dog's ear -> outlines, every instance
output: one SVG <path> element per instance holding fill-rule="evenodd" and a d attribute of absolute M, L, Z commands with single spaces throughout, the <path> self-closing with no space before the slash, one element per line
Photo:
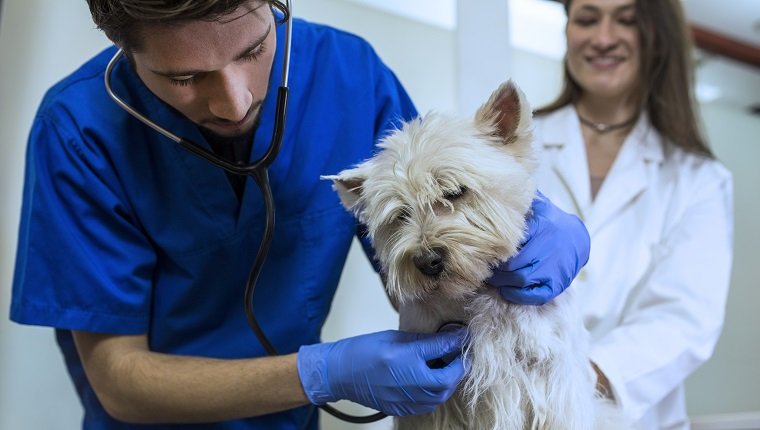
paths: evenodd
<path fill-rule="evenodd" d="M 344 207 L 349 210 L 353 210 L 355 205 L 362 193 L 362 188 L 366 175 L 363 174 L 360 168 L 355 168 L 342 171 L 337 175 L 321 176 L 320 178 L 324 180 L 331 180 L 333 183 L 333 189 L 337 192 Z"/>
<path fill-rule="evenodd" d="M 477 122 L 483 124 L 487 124 L 495 128 L 499 136 L 507 143 L 511 142 L 516 134 L 522 122 L 526 120 L 525 115 L 530 109 L 521 90 L 510 80 L 501 85 L 497 90 L 493 92 L 488 101 L 482 106 L 478 110 L 475 117 Z"/>

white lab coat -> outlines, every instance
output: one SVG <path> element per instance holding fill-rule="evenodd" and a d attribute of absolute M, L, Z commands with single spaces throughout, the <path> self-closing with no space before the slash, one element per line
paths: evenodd
<path fill-rule="evenodd" d="M 569 106 L 548 115 L 535 118 L 535 135 L 541 161 L 538 176 L 539 189 L 559 207 L 580 217 L 588 228 L 591 238 L 590 260 L 571 287 L 582 304 L 584 320 L 592 339 L 591 358 L 610 380 L 616 399 L 623 409 L 643 430 L 666 429 L 688 429 L 683 381 L 711 356 L 722 327 L 731 271 L 733 226 L 732 176 L 719 162 L 702 158 L 677 149 L 664 149 L 660 135 L 653 129 L 645 115 L 641 117 L 624 143 L 595 200 L 591 200 L 588 166 L 578 118 L 574 108 Z"/>

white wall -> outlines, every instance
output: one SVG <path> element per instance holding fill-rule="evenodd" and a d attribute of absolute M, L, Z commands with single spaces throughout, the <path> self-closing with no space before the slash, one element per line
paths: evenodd
<path fill-rule="evenodd" d="M 760 116 L 748 114 L 739 107 L 719 104 L 708 104 L 701 107 L 709 140 L 717 156 L 734 175 L 735 220 L 734 263 L 724 331 L 711 361 L 696 371 L 687 383 L 689 410 L 692 415 L 747 412 L 757 411 L 756 428 L 760 428 L 760 315 L 758 308 L 760 301 L 760 267 L 757 262 L 760 257 L 760 193 L 757 188 L 760 183 Z"/>
<path fill-rule="evenodd" d="M 454 33 L 439 27 L 415 21 L 346 0 L 294 1 L 295 15 L 311 21 L 332 25 L 364 37 L 372 44 L 381 57 L 394 71 L 409 92 L 418 109 L 423 113 L 431 109 L 450 111 L 456 110 L 455 92 L 454 41 Z"/>
<path fill-rule="evenodd" d="M 3 2 L 2 21 L 0 28 L 0 155 L 0 311 L 0 423 L 0 429 L 76 429 L 81 418 L 81 408 L 66 374 L 62 358 L 56 347 L 51 329 L 19 326 L 8 322 L 9 299 L 20 209 L 25 143 L 33 115 L 44 92 L 47 88 L 107 44 L 105 38 L 95 31 L 84 1 L 34 0 L 8 0 Z"/>

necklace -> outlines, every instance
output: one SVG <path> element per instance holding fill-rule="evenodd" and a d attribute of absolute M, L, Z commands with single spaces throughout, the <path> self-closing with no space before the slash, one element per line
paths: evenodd
<path fill-rule="evenodd" d="M 632 124 L 637 120 L 638 116 L 635 116 L 629 119 L 619 123 L 613 124 L 599 123 L 588 120 L 584 118 L 578 114 L 578 118 L 582 124 L 590 128 L 600 134 L 604 134 L 610 131 L 626 127 Z"/>

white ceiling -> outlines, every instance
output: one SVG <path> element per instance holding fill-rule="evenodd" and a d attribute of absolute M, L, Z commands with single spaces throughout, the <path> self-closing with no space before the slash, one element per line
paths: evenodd
<path fill-rule="evenodd" d="M 760 0 L 682 0 L 688 17 L 692 22 L 707 28 L 727 35 L 747 43 L 760 47 Z M 456 14 L 457 0 L 353 0 L 353 1 L 445 28 L 453 29 L 456 25 Z M 538 0 L 519 1 L 521 8 L 531 8 L 530 3 L 546 3 Z M 517 2 L 509 0 L 511 4 Z"/>
<path fill-rule="evenodd" d="M 555 2 L 540 0 L 506 0 L 510 8 L 510 31 L 511 43 L 518 48 L 553 58 L 562 58 L 565 44 L 563 30 L 565 18 L 561 5 Z M 720 57 L 702 53 L 697 75 L 697 95 L 704 102 L 722 102 L 742 109 L 755 105 L 760 105 L 760 68 L 753 67 Z M 760 48 L 760 0 L 682 0 L 688 19 L 695 24 Z M 350 0 L 368 6 L 450 30 L 456 29 L 457 0 Z"/>
<path fill-rule="evenodd" d="M 419 21 L 440 27 L 453 30 L 456 26 L 456 14 L 457 0 L 415 0 L 411 1 L 407 0 L 353 0 L 354 2 L 363 4 Z"/>

